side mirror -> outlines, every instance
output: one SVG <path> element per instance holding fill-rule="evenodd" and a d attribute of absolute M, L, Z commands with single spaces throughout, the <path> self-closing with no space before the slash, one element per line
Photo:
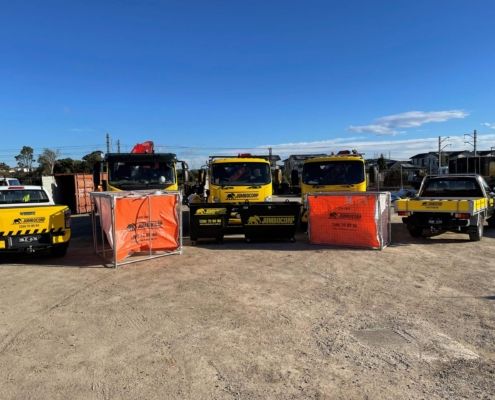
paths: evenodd
<path fill-rule="evenodd" d="M 189 171 L 188 164 L 184 161 L 180 161 L 182 168 L 183 173 L 183 177 L 184 183 L 188 183 L 190 179 L 189 176 Z"/>

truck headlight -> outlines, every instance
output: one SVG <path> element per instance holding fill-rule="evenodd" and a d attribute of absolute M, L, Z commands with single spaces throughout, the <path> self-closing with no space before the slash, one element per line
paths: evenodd
<path fill-rule="evenodd" d="M 272 201 L 272 197 L 271 195 L 264 198 L 265 203 L 266 202 L 270 202 Z"/>

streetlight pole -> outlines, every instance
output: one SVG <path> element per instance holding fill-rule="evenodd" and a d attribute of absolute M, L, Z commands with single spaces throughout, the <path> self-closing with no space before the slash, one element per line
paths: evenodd
<path fill-rule="evenodd" d="M 440 135 L 438 138 L 438 170 L 439 174 L 441 174 L 441 170 L 442 164 L 441 156 L 442 150 L 448 146 L 450 146 L 450 144 L 446 144 L 442 146 L 442 144 L 450 138 L 449 136 L 442 138 Z"/>

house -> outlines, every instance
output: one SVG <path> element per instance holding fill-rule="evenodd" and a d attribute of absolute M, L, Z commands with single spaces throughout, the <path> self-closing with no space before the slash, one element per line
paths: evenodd
<path fill-rule="evenodd" d="M 421 153 L 417 154 L 410 158 L 412 166 L 423 168 L 430 174 L 438 172 L 438 152 L 429 152 L 427 153 Z"/>
<path fill-rule="evenodd" d="M 299 186 L 299 180 L 302 174 L 302 170 L 303 166 L 305 160 L 309 158 L 326 156 L 326 154 L 301 154 L 297 155 L 290 155 L 287 159 L 283 160 L 284 166 L 284 176 L 287 182 L 292 186 Z"/>

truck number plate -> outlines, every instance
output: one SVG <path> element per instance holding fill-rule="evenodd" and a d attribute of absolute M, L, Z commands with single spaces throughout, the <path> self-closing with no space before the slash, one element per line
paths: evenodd
<path fill-rule="evenodd" d="M 37 242 L 39 238 L 39 236 L 33 235 L 31 236 L 25 236 L 21 237 L 18 239 L 19 243 L 28 243 Z"/>
<path fill-rule="evenodd" d="M 442 224 L 442 220 L 440 219 L 429 219 L 428 223 L 432 225 L 438 224 Z"/>

